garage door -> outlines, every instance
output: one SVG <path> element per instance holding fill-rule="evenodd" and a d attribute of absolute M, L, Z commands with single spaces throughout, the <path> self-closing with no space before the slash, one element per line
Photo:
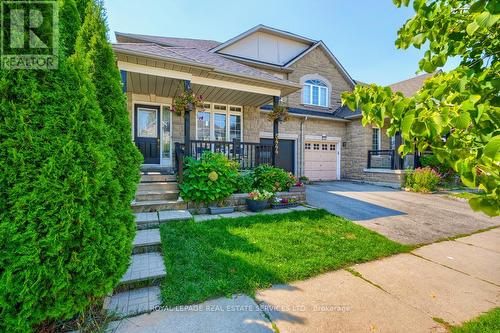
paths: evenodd
<path fill-rule="evenodd" d="M 310 180 L 333 180 L 337 179 L 337 151 L 338 147 L 336 142 L 312 141 L 306 141 L 305 144 L 304 168 L 305 174 Z"/>

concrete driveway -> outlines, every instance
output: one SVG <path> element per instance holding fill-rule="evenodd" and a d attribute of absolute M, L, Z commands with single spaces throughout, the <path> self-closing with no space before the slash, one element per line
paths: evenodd
<path fill-rule="evenodd" d="M 325 209 L 334 214 L 351 220 L 358 224 L 384 235 L 389 238 L 404 244 L 416 244 L 429 243 L 445 238 L 472 233 L 476 231 L 500 225 L 500 218 L 491 218 L 481 213 L 473 212 L 466 202 L 450 198 L 445 195 L 437 194 L 421 194 L 402 191 L 380 186 L 353 182 L 337 181 L 307 185 L 307 200 L 309 204 Z"/>

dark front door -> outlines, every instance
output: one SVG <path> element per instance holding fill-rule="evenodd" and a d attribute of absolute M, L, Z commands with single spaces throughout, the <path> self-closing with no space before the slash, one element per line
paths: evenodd
<path fill-rule="evenodd" d="M 134 139 L 136 145 L 143 155 L 145 164 L 160 164 L 160 106 L 140 105 L 135 105 L 134 120 L 135 123 L 134 128 L 135 128 Z"/>
<path fill-rule="evenodd" d="M 280 139 L 278 144 L 279 150 L 277 161 L 277 166 L 287 171 L 294 173 L 294 169 L 295 155 L 294 156 L 295 148 L 295 140 L 288 140 Z M 273 145 L 273 139 L 261 139 L 261 144 L 266 144 Z"/>

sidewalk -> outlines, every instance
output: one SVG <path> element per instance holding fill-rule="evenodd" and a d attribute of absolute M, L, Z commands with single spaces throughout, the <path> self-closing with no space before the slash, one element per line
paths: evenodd
<path fill-rule="evenodd" d="M 109 332 L 249 332 L 254 333 L 275 332 L 277 327 L 280 333 L 337 332 L 447 332 L 441 321 L 456 325 L 478 316 L 482 313 L 500 305 L 500 228 L 454 240 L 424 246 L 408 254 L 402 254 L 380 260 L 353 266 L 348 269 L 327 273 L 308 280 L 282 285 L 258 292 L 256 301 L 245 295 L 216 299 L 191 307 L 179 308 L 174 311 L 158 311 L 112 323 L 109 328 Z"/>

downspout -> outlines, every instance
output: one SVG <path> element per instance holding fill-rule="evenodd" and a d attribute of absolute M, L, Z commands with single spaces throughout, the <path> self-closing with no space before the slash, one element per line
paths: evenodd
<path fill-rule="evenodd" d="M 300 157 L 299 170 L 299 174 L 298 172 L 299 177 L 304 176 L 304 166 L 305 162 L 304 160 L 305 156 L 304 133 L 304 124 L 308 117 L 306 116 L 301 120 L 300 125 L 300 148 L 299 153 Z"/>

